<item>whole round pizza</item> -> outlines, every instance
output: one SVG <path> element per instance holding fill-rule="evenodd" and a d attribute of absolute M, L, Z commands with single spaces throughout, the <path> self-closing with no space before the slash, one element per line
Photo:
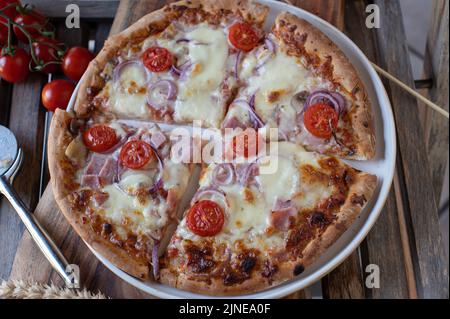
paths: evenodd
<path fill-rule="evenodd" d="M 57 110 L 52 121 L 49 145 L 49 163 L 55 197 L 62 212 L 81 237 L 96 251 L 124 271 L 143 280 L 153 280 L 181 289 L 212 295 L 236 295 L 264 290 L 298 276 L 322 254 L 351 224 L 372 196 L 377 184 L 376 176 L 357 170 L 340 160 L 345 159 L 364 161 L 374 157 L 375 141 L 370 104 L 363 85 L 350 61 L 334 43 L 311 24 L 289 13 L 280 13 L 269 33 L 262 30 L 270 8 L 249 0 L 189 0 L 171 4 L 146 16 L 121 33 L 110 37 L 83 77 L 72 112 Z M 194 135 L 197 126 L 210 134 Z M 181 142 L 180 131 L 188 131 L 188 138 Z"/>

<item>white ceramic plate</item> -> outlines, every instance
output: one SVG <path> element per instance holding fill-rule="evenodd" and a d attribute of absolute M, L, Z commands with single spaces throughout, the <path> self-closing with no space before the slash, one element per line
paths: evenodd
<path fill-rule="evenodd" d="M 336 43 L 347 56 L 357 70 L 367 90 L 373 109 L 376 132 L 377 147 L 375 159 L 370 161 L 347 161 L 347 163 L 358 169 L 377 175 L 378 179 L 378 186 L 374 195 L 360 215 L 350 228 L 312 265 L 305 270 L 300 276 L 283 284 L 258 293 L 244 295 L 226 298 L 279 298 L 309 286 L 331 271 L 341 263 L 356 249 L 372 227 L 379 216 L 389 192 L 394 172 L 396 153 L 396 143 L 395 126 L 391 106 L 382 82 L 366 57 L 356 45 L 346 36 L 332 25 L 312 14 L 293 6 L 270 0 L 257 0 L 261 3 L 270 7 L 271 11 L 265 28 L 269 30 L 277 15 L 285 10 L 308 21 L 317 27 Z M 90 247 L 99 260 L 115 274 L 132 285 L 152 295 L 162 298 L 212 298 L 212 297 L 184 291 L 150 281 L 145 282 L 137 279 L 120 270 Z M 75 90 L 69 105 L 70 109 L 73 105 L 76 94 Z"/>

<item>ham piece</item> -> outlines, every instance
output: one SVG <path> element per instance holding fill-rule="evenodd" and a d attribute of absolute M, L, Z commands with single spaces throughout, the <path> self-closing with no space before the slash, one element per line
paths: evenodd
<path fill-rule="evenodd" d="M 99 189 L 103 185 L 111 184 L 114 180 L 117 174 L 117 158 L 113 155 L 108 155 L 93 153 L 87 166 L 84 174 L 81 180 L 81 185 L 84 187 L 88 187 L 94 189 Z"/>
<path fill-rule="evenodd" d="M 277 199 L 272 210 L 272 212 L 269 219 L 270 225 L 276 229 L 281 231 L 285 231 L 289 229 L 291 224 L 291 220 L 296 216 L 297 212 L 291 200 L 286 200 L 288 201 Z"/>

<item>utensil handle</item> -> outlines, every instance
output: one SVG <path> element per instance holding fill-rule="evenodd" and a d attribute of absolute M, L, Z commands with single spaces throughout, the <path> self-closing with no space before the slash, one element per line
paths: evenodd
<path fill-rule="evenodd" d="M 23 202 L 5 177 L 1 175 L 0 180 L 0 191 L 8 200 L 16 211 L 33 239 L 41 251 L 45 256 L 52 266 L 66 283 L 70 288 L 74 283 L 74 278 L 67 273 L 66 270 L 69 263 L 47 233 L 35 218 L 25 206 Z"/>

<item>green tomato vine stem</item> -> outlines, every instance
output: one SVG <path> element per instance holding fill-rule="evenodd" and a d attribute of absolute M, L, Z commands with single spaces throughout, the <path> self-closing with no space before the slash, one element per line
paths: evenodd
<path fill-rule="evenodd" d="M 4 11 L 17 4 L 10 4 L 1 9 L 0 10 L 0 16 L 7 21 L 0 21 L 1 24 L 7 26 L 8 30 L 8 38 L 6 51 L 5 53 L 11 56 L 15 55 L 14 54 L 14 49 L 12 45 L 12 27 L 15 26 L 25 35 L 28 40 L 32 61 L 30 61 L 29 69 L 32 71 L 40 71 L 49 65 L 57 64 L 61 64 L 61 61 L 52 61 L 45 63 L 37 58 L 34 51 L 33 43 L 36 42 L 27 30 L 22 26 L 13 21 L 11 18 L 4 14 Z M 35 28 L 41 35 L 45 36 L 49 35 L 54 36 L 54 31 L 42 31 L 39 25 L 27 25 L 27 27 Z M 44 44 L 58 51 L 57 52 L 58 56 L 62 56 L 60 48 L 57 47 L 49 43 Z M 35 66 L 33 67 L 31 62 L 33 62 Z"/>

